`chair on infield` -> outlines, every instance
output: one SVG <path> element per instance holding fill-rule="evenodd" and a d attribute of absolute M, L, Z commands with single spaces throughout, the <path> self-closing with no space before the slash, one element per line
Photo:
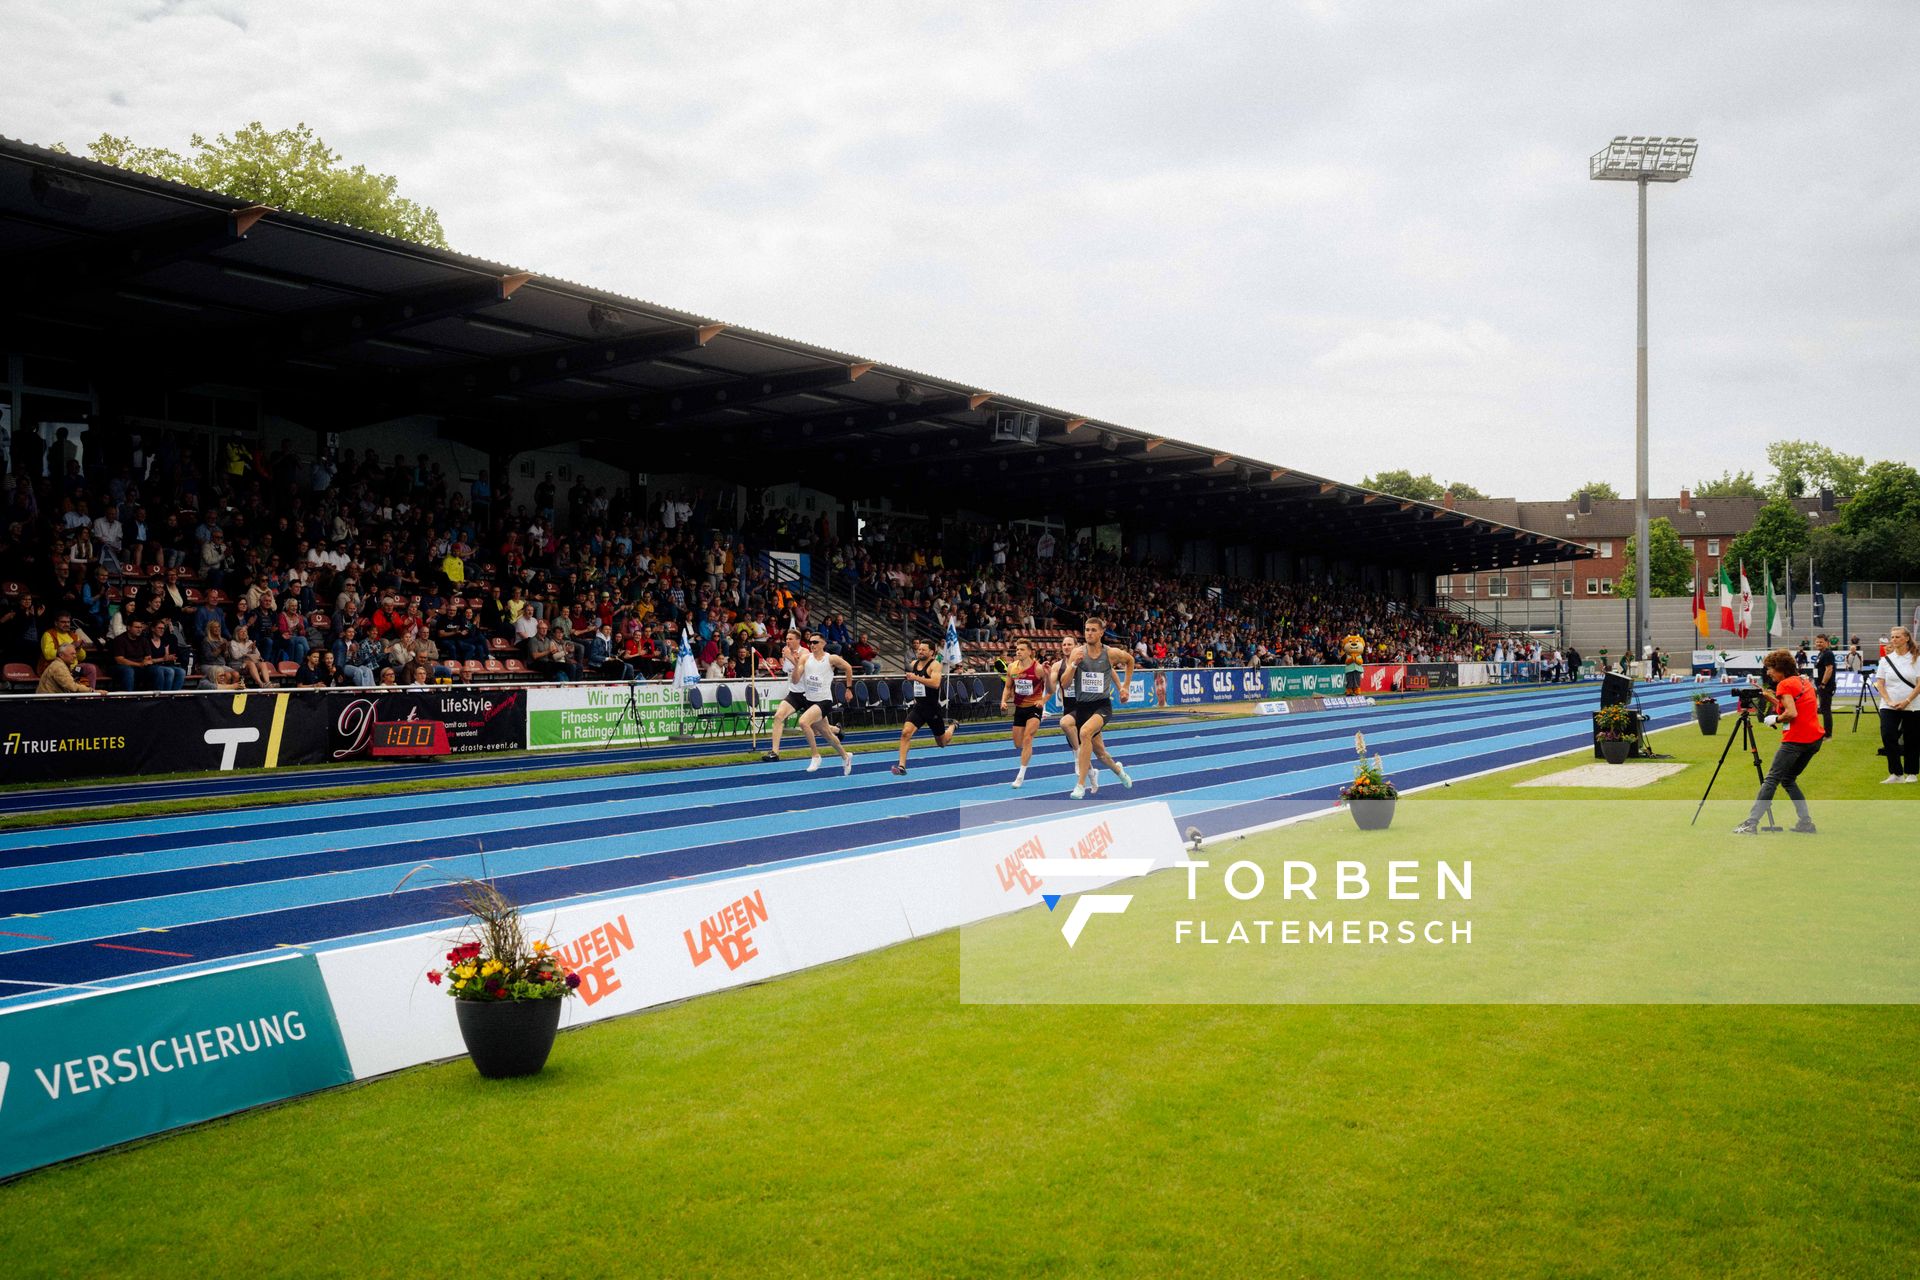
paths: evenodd
<path fill-rule="evenodd" d="M 990 713 L 989 693 L 983 680 L 978 676 L 970 678 L 970 690 L 969 703 L 974 709 L 976 715 L 984 716 Z"/>
<path fill-rule="evenodd" d="M 853 700 L 850 710 L 851 714 L 863 716 L 865 723 L 871 723 L 873 700 L 871 691 L 866 681 L 857 679 L 853 685 Z"/>
<path fill-rule="evenodd" d="M 884 679 L 878 679 L 872 682 L 872 698 L 869 704 L 876 724 L 889 719 L 894 706 L 891 683 Z"/>

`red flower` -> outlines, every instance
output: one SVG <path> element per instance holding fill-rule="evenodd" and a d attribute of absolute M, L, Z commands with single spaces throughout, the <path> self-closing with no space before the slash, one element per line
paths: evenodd
<path fill-rule="evenodd" d="M 431 985 L 440 985 L 442 981 L 442 974 L 438 971 L 428 971 L 426 976 Z"/>

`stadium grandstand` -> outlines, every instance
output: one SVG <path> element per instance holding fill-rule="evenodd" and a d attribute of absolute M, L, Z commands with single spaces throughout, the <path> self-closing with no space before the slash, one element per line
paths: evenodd
<path fill-rule="evenodd" d="M 898 669 L 913 635 L 957 633 L 969 665 L 988 666 L 1020 635 L 1050 637 L 1099 611 L 1147 666 L 1288 665 L 1333 660 L 1340 636 L 1362 631 L 1384 660 L 1454 660 L 1486 652 L 1492 637 L 1435 604 L 1434 576 L 1567 561 L 1589 554 L 1580 544 L 1043 404 L 6 141 L 0 144 L 0 244 L 15 281 L 0 317 L 0 404 L 8 434 L 0 643 L 11 688 L 33 689 L 69 638 L 76 677 L 104 689 L 588 679 L 670 675 L 685 634 L 704 675 L 733 678 L 767 670 L 787 628 L 817 627 L 861 672 Z"/>

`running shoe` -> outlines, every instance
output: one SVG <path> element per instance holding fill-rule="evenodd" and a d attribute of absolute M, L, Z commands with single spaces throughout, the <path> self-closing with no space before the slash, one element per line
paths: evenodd
<path fill-rule="evenodd" d="M 905 766 L 895 763 L 891 768 L 891 772 L 897 776 L 906 776 L 907 770 Z"/>
<path fill-rule="evenodd" d="M 780 756 L 777 752 L 767 751 L 761 758 L 762 762 L 776 762 L 780 760 Z"/>
<path fill-rule="evenodd" d="M 1114 771 L 1122 783 L 1124 788 L 1129 789 L 1133 786 L 1131 777 L 1119 763 L 1116 761 L 1113 767 Z"/>
<path fill-rule="evenodd" d="M 1080 800 L 1085 798 L 1087 791 L 1085 787 L 1081 785 L 1077 785 L 1070 791 L 1070 798 L 1076 800 Z"/>
<path fill-rule="evenodd" d="M 1739 835 L 1755 835 L 1758 831 L 1758 823 L 1751 818 L 1741 823 L 1732 830 L 1732 834 Z"/>
<path fill-rule="evenodd" d="M 1903 775 L 1898 774 L 1894 774 L 1883 779 L 1881 785 L 1892 785 L 1905 783 L 1906 779 Z"/>
<path fill-rule="evenodd" d="M 813 773 L 818 771 L 821 765 L 821 757 L 815 756 L 810 759 L 808 766 L 805 771 L 808 773 Z"/>
<path fill-rule="evenodd" d="M 854 762 L 852 755 L 848 755 L 843 758 L 843 776 L 849 776 L 853 770 Z"/>

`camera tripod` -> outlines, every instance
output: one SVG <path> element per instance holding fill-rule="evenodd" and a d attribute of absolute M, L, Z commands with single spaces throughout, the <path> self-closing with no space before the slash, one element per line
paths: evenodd
<path fill-rule="evenodd" d="M 630 726 L 636 742 L 643 741 L 645 737 L 637 695 L 638 680 L 630 679 L 624 682 L 626 689 L 625 701 L 613 720 L 600 745 L 603 749 L 611 745 L 624 729 Z"/>
<path fill-rule="evenodd" d="M 1737 737 L 1751 758 L 1758 782 L 1764 783 L 1765 775 L 1752 723 L 1752 712 L 1743 706 L 1736 716 L 1736 723 L 1729 731 L 1728 739 L 1690 824 L 1695 825 Z M 1772 806 L 1770 801 L 1766 813 L 1766 823 L 1760 830 L 1775 832 L 1783 830 L 1773 815 Z"/>

